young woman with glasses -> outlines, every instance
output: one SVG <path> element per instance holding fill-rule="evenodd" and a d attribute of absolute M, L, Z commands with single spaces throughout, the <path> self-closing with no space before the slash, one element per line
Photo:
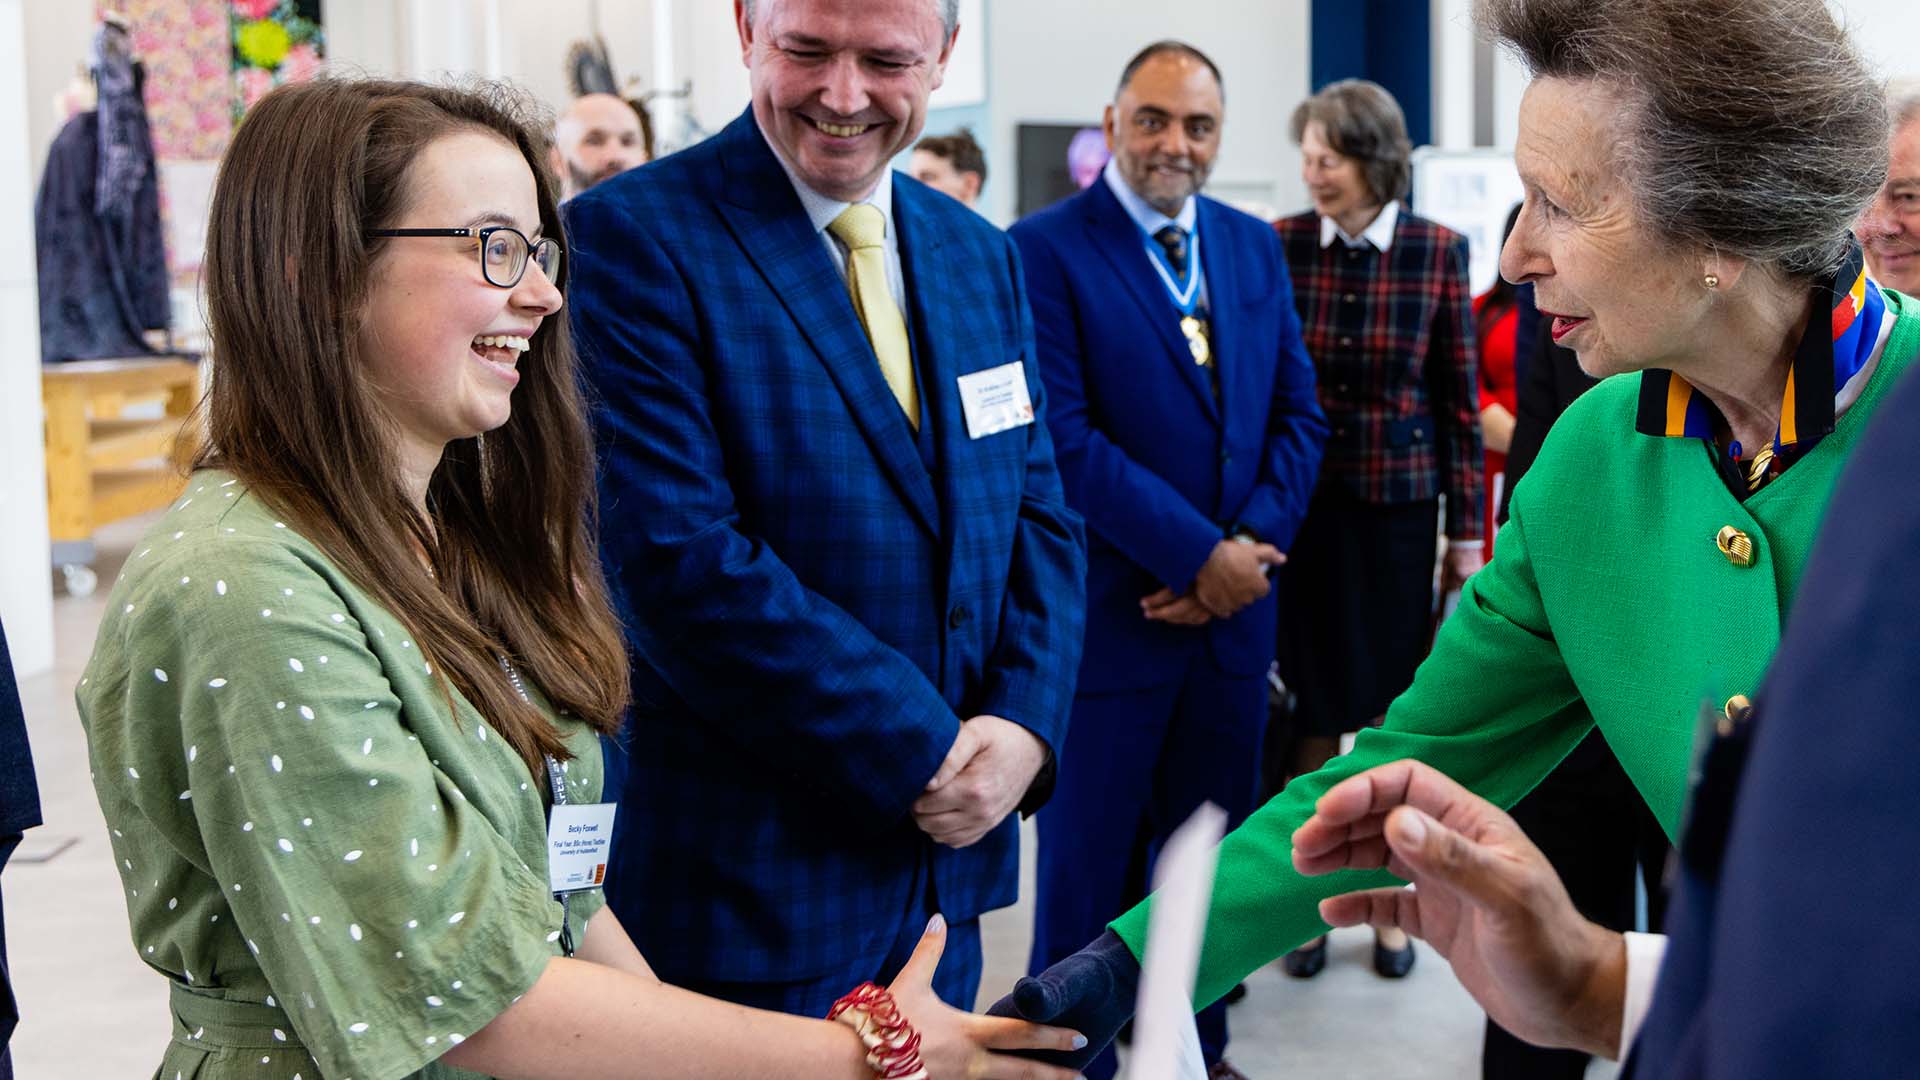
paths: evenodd
<path fill-rule="evenodd" d="M 988 1049 L 1072 1046 L 1073 1033 L 965 1014 L 940 1005 L 928 985 L 944 936 L 938 918 L 894 987 L 850 994 L 842 1024 L 758 1012 L 662 985 L 600 898 L 591 837 L 608 829 L 598 737 L 619 725 L 629 692 L 624 651 L 594 551 L 593 457 L 562 305 L 563 245 L 543 144 L 504 95 L 381 81 L 323 81 L 280 88 L 251 109 L 223 163 L 212 207 L 205 281 L 216 357 L 206 409 L 210 435 L 181 498 L 138 544 L 113 595 L 77 696 L 140 957 L 170 980 L 173 1034 L 158 1075 L 199 1077 L 704 1076 L 1069 1076 Z M 555 848 L 587 852 L 585 868 L 548 854 Z"/>

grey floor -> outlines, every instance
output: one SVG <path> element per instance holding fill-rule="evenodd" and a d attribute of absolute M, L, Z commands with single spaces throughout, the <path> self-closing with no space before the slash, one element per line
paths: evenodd
<path fill-rule="evenodd" d="M 92 789 L 72 694 L 93 639 L 111 577 L 144 523 L 137 520 L 109 528 L 97 538 L 102 585 L 94 597 L 56 600 L 56 669 L 21 682 L 47 824 L 31 832 L 5 871 L 7 952 L 24 1019 L 12 1042 L 17 1074 L 23 1080 L 151 1076 L 168 1032 L 164 981 L 138 961 L 128 939 L 126 915 Z M 1253 1078 L 1468 1078 L 1477 1076 L 1481 1016 L 1438 957 L 1425 948 L 1413 975 L 1399 983 L 1378 979 L 1369 968 L 1370 937 L 1365 931 L 1335 933 L 1329 968 L 1313 982 L 1295 982 L 1270 965 L 1248 980 L 1249 996 L 1232 1010 L 1232 1061 Z M 1031 865 L 1023 868 L 1022 902 L 985 920 L 986 970 L 982 998 L 998 996 L 1024 968 L 1031 922 Z M 1589 1072 L 1589 1080 L 1613 1076 L 1612 1068 L 1602 1063 Z"/>

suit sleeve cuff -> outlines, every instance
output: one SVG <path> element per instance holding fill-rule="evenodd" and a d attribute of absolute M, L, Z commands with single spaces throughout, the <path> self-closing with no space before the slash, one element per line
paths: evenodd
<path fill-rule="evenodd" d="M 1018 813 L 1023 817 L 1030 817 L 1048 802 L 1055 788 L 1057 777 L 1056 758 L 1050 745 L 1045 760 L 1024 794 L 1017 808 Z"/>
<path fill-rule="evenodd" d="M 1659 971 L 1668 943 L 1666 935 L 1626 932 L 1624 936 L 1627 950 L 1626 984 L 1620 1043 L 1616 1060 L 1623 1062 L 1651 1007 Z"/>

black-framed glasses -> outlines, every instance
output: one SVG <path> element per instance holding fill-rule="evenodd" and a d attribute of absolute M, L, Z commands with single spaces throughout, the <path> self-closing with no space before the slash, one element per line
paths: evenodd
<path fill-rule="evenodd" d="M 544 238 L 537 242 L 530 241 L 523 233 L 509 226 L 496 225 L 478 228 L 411 228 L 372 230 L 367 234 L 371 237 L 476 237 L 479 242 L 479 257 L 484 278 L 491 285 L 510 290 L 519 284 L 530 261 L 538 263 L 543 273 L 557 289 L 563 287 L 565 267 L 564 248 L 552 238 Z"/>

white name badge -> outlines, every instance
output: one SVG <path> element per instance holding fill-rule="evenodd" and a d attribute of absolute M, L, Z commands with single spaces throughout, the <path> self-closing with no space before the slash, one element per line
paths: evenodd
<path fill-rule="evenodd" d="M 601 887 L 605 878 L 616 808 L 615 803 L 563 804 L 552 809 L 549 826 L 549 867 L 551 891 L 561 893 Z"/>
<path fill-rule="evenodd" d="M 992 368 L 960 376 L 958 386 L 970 438 L 978 439 L 1034 422 L 1034 411 L 1022 363 L 1016 361 Z"/>

